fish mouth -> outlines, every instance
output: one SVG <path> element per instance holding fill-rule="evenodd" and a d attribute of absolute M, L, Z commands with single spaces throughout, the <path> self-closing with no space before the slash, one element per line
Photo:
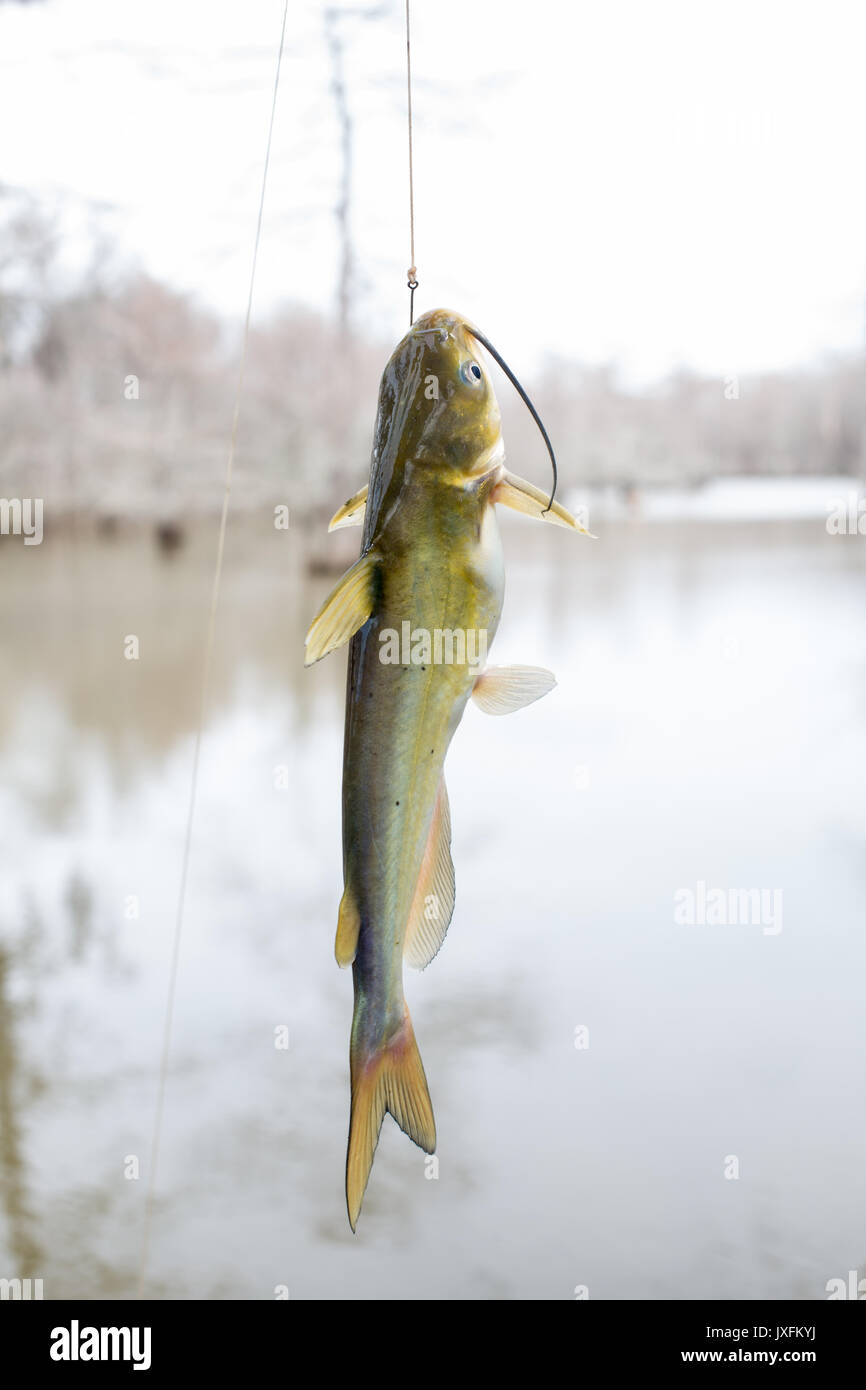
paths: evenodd
<path fill-rule="evenodd" d="M 504 441 L 501 434 L 479 457 L 469 476 L 474 483 L 482 481 L 487 477 L 497 475 L 504 470 L 505 450 Z"/>
<path fill-rule="evenodd" d="M 541 515 L 546 515 L 553 505 L 558 483 L 558 469 L 553 446 L 540 415 L 516 375 L 487 337 L 465 318 L 448 310 L 437 309 L 422 315 L 410 329 L 408 337 L 415 338 L 438 335 L 442 344 L 453 338 L 457 340 L 471 336 L 485 348 L 503 371 L 527 407 L 541 434 L 550 458 L 553 476 L 553 483 L 547 506 Z M 484 456 L 479 462 L 479 467 L 473 470 L 472 476 L 477 477 L 489 469 L 496 444 L 490 451 L 491 460 Z"/>

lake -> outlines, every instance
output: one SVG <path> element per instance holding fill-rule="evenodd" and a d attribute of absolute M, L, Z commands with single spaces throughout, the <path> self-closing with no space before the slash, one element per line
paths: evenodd
<path fill-rule="evenodd" d="M 407 971 L 406 990 L 437 1116 L 437 1165 L 386 1120 L 356 1236 L 343 1205 L 352 979 L 332 959 L 341 880 L 340 805 L 344 653 L 303 670 L 303 631 L 335 577 L 309 573 L 310 535 L 276 531 L 266 515 L 230 522 L 181 943 L 171 1056 L 144 1286 L 149 1297 L 272 1299 L 284 1287 L 292 1298 L 574 1299 L 826 1298 L 826 1282 L 866 1265 L 866 539 L 828 535 L 822 521 L 599 523 L 596 542 L 517 518 L 504 518 L 507 600 L 491 659 L 551 666 L 559 686 L 541 702 L 505 719 L 468 709 L 447 760 L 458 905 L 444 948 L 424 974 Z M 199 524 L 171 557 L 136 530 L 105 539 L 51 533 L 39 548 L 0 539 L 0 783 L 4 855 L 0 911 L 0 1276 L 43 1278 L 46 1299 L 137 1296 L 149 1169 L 216 528 Z M 349 561 L 357 551 L 357 530 L 321 541 Z"/>

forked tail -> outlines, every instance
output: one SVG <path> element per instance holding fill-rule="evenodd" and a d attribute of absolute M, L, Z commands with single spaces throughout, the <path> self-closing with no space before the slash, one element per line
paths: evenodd
<path fill-rule="evenodd" d="M 379 1050 L 370 1051 L 353 1037 L 350 1054 L 351 1076 L 351 1112 L 346 1174 L 346 1192 L 349 1221 L 355 1231 L 384 1115 L 389 1112 L 403 1131 L 428 1154 L 434 1152 L 436 1141 L 434 1117 L 424 1070 L 408 1011 L 404 1006 L 404 1023 Z"/>

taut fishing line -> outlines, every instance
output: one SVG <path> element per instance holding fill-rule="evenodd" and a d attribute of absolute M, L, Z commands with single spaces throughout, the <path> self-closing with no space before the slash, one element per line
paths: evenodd
<path fill-rule="evenodd" d="M 414 295 L 418 285 L 415 257 L 413 139 L 411 63 L 410 14 L 410 0 L 406 0 L 405 9 L 406 23 L 407 89 L 409 201 L 410 242 L 410 266 L 407 273 L 407 286 L 410 291 L 410 328 L 414 321 Z M 548 504 L 542 515 L 550 511 L 555 497 L 558 481 L 557 465 L 553 448 L 544 424 L 526 391 L 502 357 L 487 339 L 481 333 L 467 325 L 468 330 L 477 338 L 490 353 L 505 373 L 527 406 L 541 432 L 551 460 L 553 475 L 553 485 Z"/>
<path fill-rule="evenodd" d="M 410 291 L 410 328 L 414 320 L 414 294 L 418 287 L 417 272 L 415 261 L 414 216 L 413 140 L 410 27 L 410 0 L 406 0 L 406 33 L 408 144 L 409 198 L 410 233 L 410 266 L 407 272 L 407 286 Z"/>
<path fill-rule="evenodd" d="M 179 961 L 179 952 L 183 923 L 203 730 L 208 707 L 211 667 L 233 471 L 250 327 L 251 314 L 276 107 L 287 22 L 288 0 L 285 0 L 281 27 L 253 251 L 241 353 L 225 476 L 223 497 L 201 679 L 199 713 L 194 746 L 193 761 L 167 997 L 157 1099 L 154 1122 L 139 1274 L 138 1297 L 142 1298 L 148 1258 L 171 1041 Z"/>

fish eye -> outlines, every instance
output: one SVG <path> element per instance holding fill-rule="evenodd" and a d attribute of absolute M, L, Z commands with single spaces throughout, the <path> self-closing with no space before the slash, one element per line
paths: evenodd
<path fill-rule="evenodd" d="M 471 360 L 463 363 L 460 368 L 460 374 L 462 378 L 467 384 L 474 385 L 482 380 L 483 374 L 481 369 L 477 362 Z"/>

